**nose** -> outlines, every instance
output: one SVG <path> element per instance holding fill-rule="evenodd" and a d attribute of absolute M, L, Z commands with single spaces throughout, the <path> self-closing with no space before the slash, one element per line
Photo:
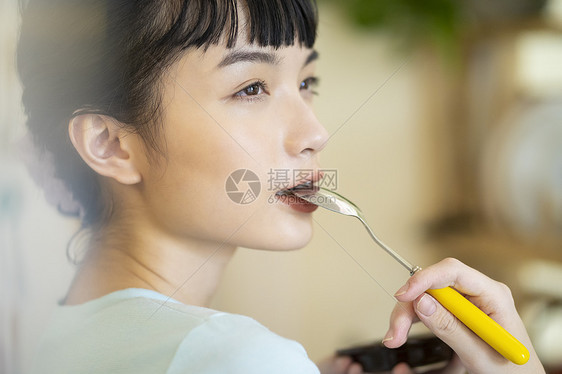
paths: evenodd
<path fill-rule="evenodd" d="M 300 156 L 306 158 L 311 158 L 323 149 L 326 145 L 329 139 L 329 135 L 325 127 L 321 124 L 313 110 L 308 103 L 300 102 L 291 116 L 291 123 L 290 130 L 286 139 L 286 146 L 288 153 L 294 156 Z"/>

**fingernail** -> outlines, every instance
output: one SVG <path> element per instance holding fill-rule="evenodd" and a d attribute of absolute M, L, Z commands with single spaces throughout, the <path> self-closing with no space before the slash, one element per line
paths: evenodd
<path fill-rule="evenodd" d="M 424 294 L 417 304 L 417 310 L 422 314 L 429 317 L 430 316 L 436 311 L 436 306 L 435 301 L 430 295 L 426 294 Z"/>
<path fill-rule="evenodd" d="M 347 356 L 343 357 L 337 357 L 334 362 L 334 364 L 335 366 L 340 368 L 348 366 L 351 362 L 350 358 Z"/>
<path fill-rule="evenodd" d="M 382 341 L 382 343 L 386 343 L 385 342 L 393 340 L 394 338 L 391 334 L 390 330 L 385 336 Z"/>
<path fill-rule="evenodd" d="M 399 289 L 394 295 L 396 297 L 400 296 L 406 293 L 409 287 L 409 284 L 407 283 Z"/>

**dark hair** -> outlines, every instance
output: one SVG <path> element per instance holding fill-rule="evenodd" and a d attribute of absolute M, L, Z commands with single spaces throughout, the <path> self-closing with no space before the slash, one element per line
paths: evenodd
<path fill-rule="evenodd" d="M 315 0 L 39 0 L 32 0 L 23 12 L 21 34 L 18 49 L 18 66 L 23 88 L 23 97 L 28 127 L 36 145 L 40 150 L 51 154 L 55 167 L 55 176 L 62 180 L 77 202 L 83 207 L 83 226 L 101 222 L 108 211 L 107 203 L 103 201 L 97 176 L 82 160 L 70 142 L 67 131 L 68 121 L 75 115 L 85 113 L 98 113 L 112 117 L 141 136 L 147 146 L 148 153 L 165 154 L 158 139 L 161 110 L 160 81 L 165 69 L 178 59 L 182 52 L 190 48 L 205 48 L 224 41 L 230 49 L 238 38 L 239 12 L 243 12 L 249 22 L 244 25 L 251 43 L 278 48 L 296 42 L 311 48 L 315 42 L 317 21 Z M 67 215 L 79 216 L 79 211 L 62 211 Z"/>

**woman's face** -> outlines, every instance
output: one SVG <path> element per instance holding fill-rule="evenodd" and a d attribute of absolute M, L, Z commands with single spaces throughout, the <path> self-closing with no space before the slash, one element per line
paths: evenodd
<path fill-rule="evenodd" d="M 312 169 L 316 180 L 318 165 L 317 154 L 328 140 L 327 133 L 314 114 L 312 107 L 316 52 L 298 45 L 275 49 L 238 42 L 234 48 L 228 49 L 223 46 L 211 46 L 207 51 L 190 50 L 168 70 L 164 77 L 163 94 L 164 119 L 163 136 L 166 147 L 167 160 L 158 165 L 151 164 L 147 161 L 144 166 L 142 192 L 148 215 L 157 229 L 172 238 L 222 243 L 253 248 L 274 249 L 291 249 L 303 247 L 310 239 L 312 228 L 310 206 L 296 204 L 288 205 L 275 198 L 275 193 L 313 177 Z M 259 183 L 239 179 L 241 172 L 227 182 L 232 173 L 241 169 L 249 170 L 258 177 Z M 244 192 L 253 189 L 260 194 L 254 201 L 252 195 L 227 194 L 227 190 Z M 253 179 L 251 173 L 245 173 L 247 178 Z"/>

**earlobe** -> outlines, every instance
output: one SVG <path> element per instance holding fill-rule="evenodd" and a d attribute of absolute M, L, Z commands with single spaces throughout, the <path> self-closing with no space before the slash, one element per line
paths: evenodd
<path fill-rule="evenodd" d="M 113 119 L 109 117 L 96 114 L 84 114 L 71 118 L 69 125 L 69 135 L 72 143 L 82 158 L 94 171 L 103 176 L 111 178 L 120 183 L 130 185 L 141 182 L 142 176 L 135 162 L 135 148 L 132 142 L 138 141 L 137 137 L 125 131 L 122 126 Z"/>

